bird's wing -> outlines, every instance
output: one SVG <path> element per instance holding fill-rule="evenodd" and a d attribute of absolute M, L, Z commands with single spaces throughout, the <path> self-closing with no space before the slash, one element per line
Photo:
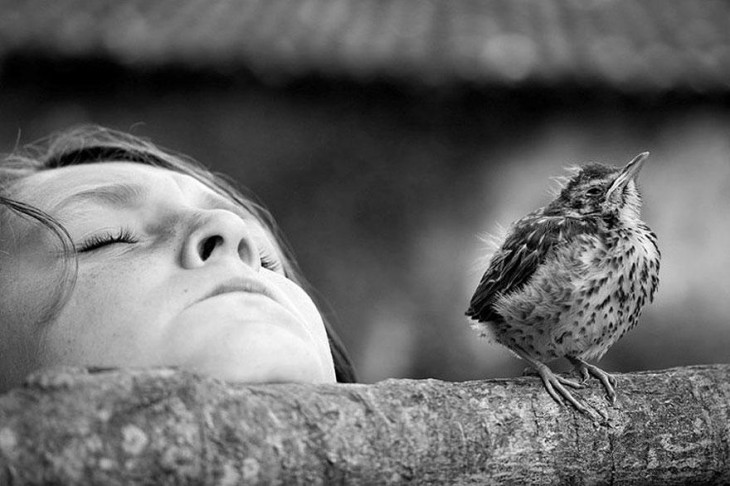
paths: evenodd
<path fill-rule="evenodd" d="M 543 215 L 541 211 L 537 211 L 516 222 L 501 248 L 495 253 L 472 298 L 466 315 L 482 322 L 499 320 L 501 317 L 495 312 L 493 305 L 499 297 L 519 289 L 529 280 L 538 268 L 551 254 L 556 246 L 569 240 L 578 234 L 586 231 L 586 224 L 567 218 Z"/>

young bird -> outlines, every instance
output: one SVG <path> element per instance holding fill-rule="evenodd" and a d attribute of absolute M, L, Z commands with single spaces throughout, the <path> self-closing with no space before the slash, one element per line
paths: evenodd
<path fill-rule="evenodd" d="M 514 223 L 499 250 L 495 253 L 472 298 L 466 314 L 477 321 L 473 326 L 484 335 L 489 335 L 527 362 L 537 371 L 550 395 L 560 404 L 561 396 L 581 412 L 588 413 L 587 408 L 573 397 L 566 387 L 581 388 L 590 375 L 601 381 L 611 402 L 615 402 L 615 378 L 585 360 L 599 360 L 610 346 L 636 325 L 643 306 L 652 301 L 657 288 L 660 257 L 656 236 L 640 218 L 641 199 L 636 184 L 636 178 L 649 154 L 645 152 L 637 156 L 622 168 L 593 164 L 584 166 L 569 180 L 555 200 Z M 545 363 L 561 357 L 568 358 L 582 378 L 580 383 L 555 375 Z"/>

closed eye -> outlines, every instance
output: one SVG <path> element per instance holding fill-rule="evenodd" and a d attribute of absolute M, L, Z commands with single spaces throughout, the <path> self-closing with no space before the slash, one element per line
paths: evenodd
<path fill-rule="evenodd" d="M 260 255 L 261 266 L 266 269 L 276 272 L 279 272 L 283 270 L 283 267 L 280 261 L 275 257 L 265 250 L 261 250 Z"/>
<path fill-rule="evenodd" d="M 113 244 L 122 243 L 130 244 L 138 242 L 138 238 L 127 228 L 121 228 L 114 232 L 107 232 L 93 235 L 87 238 L 78 245 L 76 245 L 77 253 L 85 253 L 94 251 Z"/>

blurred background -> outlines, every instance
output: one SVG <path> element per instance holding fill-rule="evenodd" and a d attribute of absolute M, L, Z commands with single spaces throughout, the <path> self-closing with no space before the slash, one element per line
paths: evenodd
<path fill-rule="evenodd" d="M 364 382 L 400 377 L 464 380 L 517 375 L 525 366 L 503 348 L 476 337 L 463 314 L 486 264 L 484 236 L 549 202 L 553 176 L 564 175 L 564 167 L 592 161 L 621 165 L 641 151 L 652 153 L 641 175 L 645 219 L 658 235 L 663 258 L 657 301 L 644 311 L 641 325 L 611 349 L 601 363 L 606 370 L 625 371 L 730 361 L 730 3 L 719 0 L 197 0 L 0 1 L 0 6 L 0 151 L 4 152 L 70 126 L 91 122 L 143 136 L 229 174 L 260 197 L 275 215 L 327 314 L 335 321 Z"/>

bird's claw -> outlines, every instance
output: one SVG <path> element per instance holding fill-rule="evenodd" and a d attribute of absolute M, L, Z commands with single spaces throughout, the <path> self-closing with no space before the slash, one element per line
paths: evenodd
<path fill-rule="evenodd" d="M 612 375 L 604 371 L 596 366 L 579 359 L 571 359 L 575 366 L 576 371 L 582 376 L 582 382 L 585 382 L 591 375 L 601 382 L 606 390 L 608 400 L 614 405 L 616 401 L 616 393 L 615 388 L 617 384 L 617 379 Z"/>
<path fill-rule="evenodd" d="M 550 395 L 558 404 L 562 405 L 564 400 L 568 402 L 580 412 L 590 416 L 592 415 L 587 407 L 574 398 L 570 392 L 565 386 L 580 389 L 584 387 L 582 384 L 562 377 L 552 372 L 547 366 L 544 365 L 536 370 L 544 384 L 546 389 Z"/>
<path fill-rule="evenodd" d="M 541 373 L 539 373 L 548 392 L 551 396 L 559 405 L 564 406 L 561 397 L 567 401 L 579 412 L 587 416 L 593 421 L 594 425 L 606 423 L 607 417 L 600 410 L 596 410 L 583 404 L 576 399 L 563 385 L 570 386 L 576 388 L 584 388 L 583 385 L 561 377 L 553 373 L 548 369 L 549 375 L 546 376 Z M 557 389 L 559 394 L 554 391 Z"/>
<path fill-rule="evenodd" d="M 579 376 L 581 381 L 579 382 L 584 383 L 585 383 L 589 380 L 590 376 L 589 371 L 585 368 L 580 368 L 576 367 L 576 372 Z"/>
<path fill-rule="evenodd" d="M 606 417 L 596 415 L 602 415 L 577 400 L 566 387 L 578 389 L 584 388 L 583 384 L 563 377 L 556 374 L 545 364 L 532 358 L 524 352 L 518 352 L 519 355 L 533 367 L 542 381 L 548 393 L 561 407 L 566 401 L 581 413 L 592 419 L 594 423 L 601 423 L 605 422 Z"/>

